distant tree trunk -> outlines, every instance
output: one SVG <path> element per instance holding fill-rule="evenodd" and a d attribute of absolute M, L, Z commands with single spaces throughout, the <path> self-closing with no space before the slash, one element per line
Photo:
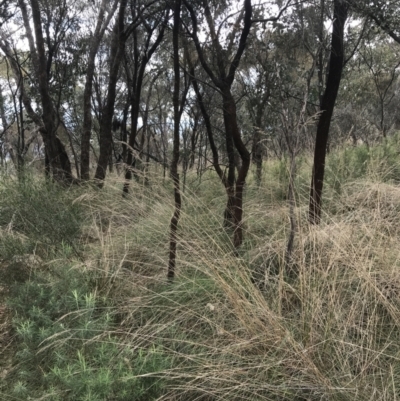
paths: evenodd
<path fill-rule="evenodd" d="M 262 185 L 261 184 L 262 176 L 262 165 L 263 159 L 261 143 L 260 144 L 261 137 L 261 133 L 259 128 L 255 127 L 254 130 L 253 139 L 252 156 L 252 160 L 253 162 L 256 166 L 256 181 L 258 186 Z"/>
<path fill-rule="evenodd" d="M 81 140 L 81 180 L 90 180 L 90 142 L 92 126 L 92 114 L 91 101 L 93 89 L 93 80 L 95 69 L 95 59 L 103 36 L 108 25 L 117 8 L 118 0 L 115 0 L 111 10 L 109 12 L 105 20 L 105 15 L 106 7 L 109 0 L 102 0 L 100 7 L 95 30 L 91 39 L 89 51 L 88 62 L 86 70 L 86 79 L 83 100 L 83 130 Z"/>
<path fill-rule="evenodd" d="M 344 62 L 344 26 L 347 18 L 348 6 L 347 2 L 343 0 L 334 0 L 334 10 L 333 25 L 331 43 L 331 51 L 329 63 L 329 70 L 324 94 L 321 103 L 321 112 L 318 124 L 317 129 L 310 195 L 309 214 L 309 220 L 311 224 L 319 224 L 321 216 L 321 206 L 325 164 L 330 125 L 336 100 L 340 85 Z"/>
<path fill-rule="evenodd" d="M 261 186 L 262 175 L 263 151 L 263 147 L 261 141 L 261 134 L 262 120 L 266 105 L 270 96 L 270 89 L 268 89 L 258 103 L 256 107 L 256 113 L 254 119 L 255 124 L 253 137 L 252 156 L 252 161 L 256 166 L 256 181 L 258 186 Z"/>
<path fill-rule="evenodd" d="M 199 130 L 199 117 L 198 113 L 195 113 L 195 117 L 194 124 L 191 137 L 191 145 L 189 163 L 189 167 L 187 168 L 191 169 L 194 167 L 196 146 L 198 141 L 200 131 Z"/>
<path fill-rule="evenodd" d="M 163 38 L 166 24 L 169 14 L 169 9 L 165 14 L 164 20 L 159 20 L 157 24 L 153 25 L 151 29 L 148 30 L 144 48 L 142 50 L 139 45 L 136 38 L 137 34 L 136 29 L 133 33 L 134 37 L 134 69 L 131 81 L 131 133 L 129 139 L 129 147 L 127 157 L 125 177 L 125 182 L 123 188 L 123 193 L 126 194 L 129 192 L 129 185 L 132 178 L 132 168 L 134 164 L 134 156 L 132 151 L 135 147 L 137 133 L 137 129 L 140 107 L 140 102 L 144 76 L 146 67 L 152 56 L 160 44 Z M 150 40 L 152 37 L 154 32 L 158 25 L 162 25 L 154 42 L 150 47 Z"/>
<path fill-rule="evenodd" d="M 227 196 L 227 204 L 224 213 L 224 225 L 229 226 L 233 224 L 234 195 L 235 173 L 235 167 L 233 141 L 231 137 L 226 137 L 227 143 L 229 166 L 228 169 L 228 177 L 223 171 L 219 163 L 219 158 L 218 149 L 215 143 L 213 131 L 211 122 L 211 118 L 207 110 L 195 75 L 195 71 L 192 65 L 190 69 L 191 80 L 203 118 L 212 154 L 213 166 L 225 188 Z M 199 155 L 199 164 L 201 160 L 200 153 Z M 230 153 L 231 157 L 229 157 Z"/>
<path fill-rule="evenodd" d="M 100 152 L 95 177 L 100 187 L 104 185 L 104 181 L 108 164 L 112 149 L 112 121 L 114 113 L 114 109 L 116 96 L 116 87 L 118 79 L 118 75 L 120 66 L 124 52 L 126 39 L 126 35 L 124 31 L 124 24 L 125 12 L 127 4 L 127 0 L 121 0 L 117 20 L 113 29 L 113 34 L 110 52 L 110 72 L 106 104 L 102 111 L 102 115 L 100 129 L 100 139 L 99 137 Z"/>
<path fill-rule="evenodd" d="M 130 106 L 129 102 L 128 101 L 124 108 L 123 113 L 123 117 L 121 125 L 121 136 L 120 136 L 122 144 L 122 148 L 121 159 L 122 163 L 126 163 L 127 155 L 127 128 L 128 114 Z"/>
<path fill-rule="evenodd" d="M 173 95 L 174 117 L 174 127 L 173 150 L 171 165 L 171 175 L 174 185 L 174 195 L 175 209 L 170 224 L 170 240 L 169 259 L 167 276 L 171 281 L 175 275 L 176 258 L 177 238 L 177 232 L 181 208 L 181 202 L 180 183 L 178 171 L 180 136 L 179 130 L 181 114 L 179 108 L 180 73 L 179 56 L 179 32 L 180 22 L 181 0 L 175 0 L 174 11 L 173 40 L 173 54 L 174 76 L 174 90 Z"/>

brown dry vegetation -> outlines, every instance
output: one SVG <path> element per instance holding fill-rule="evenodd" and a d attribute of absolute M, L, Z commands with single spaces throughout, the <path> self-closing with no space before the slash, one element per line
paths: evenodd
<path fill-rule="evenodd" d="M 287 203 L 279 195 L 285 192 L 285 180 L 267 181 L 276 174 L 277 162 L 267 162 L 265 169 L 265 182 L 261 189 L 248 185 L 244 207 L 246 240 L 237 258 L 222 220 L 224 192 L 216 178 L 205 174 L 201 183 L 191 176 L 184 195 L 177 259 L 177 279 L 172 283 L 167 283 L 168 226 L 173 208 L 172 184 L 152 176 L 150 187 L 136 181 L 128 198 L 121 198 L 118 178 L 101 190 L 88 190 L 84 193 L 70 194 L 74 204 L 84 208 L 86 219 L 81 232 L 79 257 L 72 255 L 69 262 L 71 271 L 82 271 L 95 278 L 94 297 L 112 300 L 109 310 L 114 320 L 108 329 L 87 340 L 91 344 L 113 342 L 119 350 L 160 350 L 169 363 L 151 371 L 137 371 L 123 378 L 160 378 L 162 385 L 157 394 L 138 399 L 181 400 L 396 400 L 400 394 L 400 203 L 400 188 L 384 174 L 367 173 L 362 178 L 344 180 L 339 191 L 333 186 L 326 186 L 327 203 L 321 226 L 309 226 L 307 222 L 307 204 L 301 182 L 307 182 L 308 165 L 304 163 L 297 180 L 298 192 L 296 213 L 298 225 L 290 269 L 284 265 L 289 223 Z M 38 352 L 55 351 L 70 340 L 72 335 L 61 339 L 57 334 L 41 342 Z M 135 357 L 125 360 L 127 370 L 134 369 Z M 46 269 L 51 269 L 52 261 L 47 261 Z M 18 364 L 11 371 L 18 372 Z"/>

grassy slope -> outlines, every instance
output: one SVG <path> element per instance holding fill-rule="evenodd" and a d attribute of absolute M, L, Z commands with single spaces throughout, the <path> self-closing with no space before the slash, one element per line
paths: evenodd
<path fill-rule="evenodd" d="M 245 207 L 246 241 L 238 258 L 233 255 L 230 236 L 222 226 L 224 194 L 220 184 L 212 173 L 205 174 L 200 183 L 195 176 L 189 176 L 183 200 L 177 278 L 173 285 L 165 281 L 168 250 L 168 226 L 172 211 L 172 186 L 154 175 L 149 188 L 135 182 L 130 198 L 123 200 L 116 177 L 103 191 L 75 189 L 65 192 L 33 180 L 21 187 L 12 182 L 3 181 L 0 200 L 1 220 L 0 248 L 2 279 L 10 292 L 9 307 L 13 314 L 14 358 L 0 390 L 3 399 L 96 400 L 394 400 L 400 396 L 400 247 L 400 189 L 394 181 L 400 174 L 396 139 L 370 150 L 363 147 L 331 154 L 327 170 L 323 222 L 318 228 L 307 225 L 307 197 L 310 167 L 308 158 L 299 161 L 296 214 L 299 225 L 292 262 L 298 276 L 285 272 L 283 263 L 288 229 L 288 209 L 285 199 L 287 184 L 287 168 L 285 162 L 267 161 L 264 167 L 264 184 L 256 189 L 251 176 L 247 188 Z"/>

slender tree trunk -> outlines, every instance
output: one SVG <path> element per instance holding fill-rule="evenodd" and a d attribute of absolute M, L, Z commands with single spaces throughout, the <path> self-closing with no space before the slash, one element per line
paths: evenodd
<path fill-rule="evenodd" d="M 93 80 L 95 69 L 95 59 L 102 39 L 106 29 L 117 7 L 118 1 L 114 1 L 112 8 L 109 12 L 107 17 L 105 20 L 105 13 L 107 4 L 110 0 L 102 0 L 98 16 L 95 30 L 91 39 L 87 68 L 86 69 L 86 79 L 83 100 L 83 130 L 81 140 L 81 180 L 90 180 L 90 144 L 92 125 L 92 114 L 91 101 L 93 90 Z"/>
<path fill-rule="evenodd" d="M 225 130 L 225 138 L 228 161 L 228 173 L 226 177 L 226 182 L 227 202 L 224 214 L 224 225 L 227 227 L 234 225 L 235 192 L 235 152 L 233 140 L 232 135 L 232 130 L 231 125 L 232 121 L 231 118 L 236 118 L 230 114 L 225 100 L 224 99 L 223 110 L 223 114 Z"/>
<path fill-rule="evenodd" d="M 129 147 L 127 153 L 127 158 L 125 176 L 125 182 L 123 188 L 123 193 L 128 195 L 129 191 L 130 180 L 132 179 L 132 170 L 135 165 L 135 158 L 132 150 L 135 146 L 137 134 L 137 127 L 139 115 L 140 98 L 142 82 L 143 77 L 142 76 L 137 84 L 137 88 L 133 88 L 132 94 L 131 105 L 131 130 L 129 138 Z"/>
<path fill-rule="evenodd" d="M 325 4 L 325 0 L 320 0 L 320 26 L 318 34 L 319 41 L 320 47 L 318 51 L 317 60 L 318 79 L 319 101 L 320 107 L 322 111 L 323 92 L 322 94 L 324 80 L 323 76 L 324 72 L 324 55 L 325 49 L 323 45 L 324 41 L 324 26 Z"/>
<path fill-rule="evenodd" d="M 256 167 L 256 181 L 258 186 L 262 185 L 261 184 L 262 176 L 263 151 L 263 147 L 261 143 L 261 136 L 262 118 L 265 110 L 265 106 L 267 103 L 270 96 L 270 91 L 268 89 L 261 100 L 258 104 L 256 109 L 254 133 L 253 137 L 252 156 L 252 160 Z"/>
<path fill-rule="evenodd" d="M 129 190 L 129 184 L 132 177 L 132 168 L 134 164 L 134 156 L 132 150 L 135 146 L 137 133 L 137 127 L 139 115 L 142 86 L 146 67 L 152 56 L 162 41 L 169 12 L 167 11 L 163 20 L 159 22 L 161 25 L 158 35 L 152 46 L 150 46 L 150 41 L 156 28 L 156 25 L 148 32 L 144 49 L 141 50 L 142 56 L 140 57 L 139 47 L 137 43 L 136 36 L 134 36 L 134 55 L 135 63 L 132 81 L 132 95 L 131 114 L 132 112 L 131 132 L 129 140 L 129 146 L 127 158 L 125 177 L 125 181 L 123 189 L 123 194 L 128 194 Z M 133 34 L 136 35 L 136 30 Z"/>
<path fill-rule="evenodd" d="M 124 23 L 125 11 L 127 4 L 127 0 L 121 0 L 116 23 L 113 30 L 113 37 L 111 47 L 111 59 L 110 74 L 108 86 L 108 90 L 106 104 L 102 111 L 102 115 L 100 129 L 100 136 L 99 140 L 100 148 L 100 152 L 95 177 L 100 187 L 104 185 L 104 181 L 108 164 L 112 149 L 112 121 L 114 113 L 115 100 L 116 96 L 116 87 L 118 79 L 118 75 L 120 66 L 124 52 L 125 47 L 126 37 L 124 30 Z"/>
<path fill-rule="evenodd" d="M 253 138 L 252 159 L 253 162 L 256 166 L 256 181 L 258 186 L 262 185 L 261 184 L 262 176 L 262 161 L 263 163 L 262 147 L 260 142 L 261 138 L 261 135 L 260 128 L 255 127 L 254 130 Z"/>
<path fill-rule="evenodd" d="M 196 146 L 198 141 L 199 135 L 199 128 L 198 130 L 199 122 L 199 115 L 197 114 L 196 113 L 195 118 L 194 125 L 191 137 L 191 146 L 190 153 L 189 166 L 189 170 L 193 168 L 195 161 L 195 156 Z"/>
<path fill-rule="evenodd" d="M 180 137 L 179 132 L 181 114 L 179 108 L 180 73 L 179 56 L 179 33 L 181 4 L 181 0 L 175 0 L 174 11 L 173 40 L 173 52 L 174 74 L 174 90 L 173 95 L 174 117 L 174 130 L 173 151 L 173 155 L 171 163 L 171 175 L 174 185 L 174 197 L 175 209 L 170 224 L 170 238 L 169 259 L 167 276 L 169 280 L 173 280 L 175 274 L 177 239 L 177 232 L 181 209 L 181 202 L 180 183 L 178 171 Z"/>
<path fill-rule="evenodd" d="M 310 194 L 309 215 L 309 220 L 311 224 L 319 224 L 321 216 L 321 206 L 325 164 L 330 125 L 336 100 L 340 85 L 344 62 L 344 26 L 347 18 L 348 4 L 343 0 L 334 0 L 334 17 L 331 44 L 331 53 L 329 63 L 329 71 L 326 84 L 326 88 L 321 103 L 321 113 L 318 124 L 317 129 L 312 177 Z"/>
<path fill-rule="evenodd" d="M 223 112 L 226 140 L 226 148 L 228 159 L 228 165 L 227 186 L 228 200 L 225 215 L 225 222 L 232 219 L 234 227 L 234 235 L 233 242 L 236 249 L 242 244 L 243 238 L 242 216 L 243 212 L 243 192 L 246 179 L 250 164 L 250 154 L 243 143 L 237 121 L 236 103 L 232 95 L 231 90 L 237 69 L 244 51 L 252 23 L 252 4 L 251 0 L 244 0 L 244 12 L 243 25 L 236 53 L 232 58 L 230 64 L 227 65 L 223 56 L 222 47 L 219 40 L 214 20 L 210 10 L 208 1 L 204 0 L 204 14 L 210 33 L 212 46 L 216 60 L 218 75 L 215 74 L 204 56 L 203 50 L 197 34 L 198 24 L 198 20 L 195 12 L 192 6 L 187 0 L 183 0 L 191 16 L 193 29 L 192 36 L 202 66 L 213 82 L 220 89 L 223 100 Z M 238 176 L 235 183 L 235 147 L 239 155 L 242 162 L 238 172 Z"/>
<path fill-rule="evenodd" d="M 215 143 L 214 138 L 210 115 L 208 113 L 204 103 L 203 97 L 200 91 L 197 80 L 195 76 L 195 71 L 193 67 L 191 67 L 190 74 L 192 83 L 203 118 L 205 124 L 208 140 L 211 149 L 214 168 L 225 188 L 227 196 L 227 202 L 224 213 L 224 226 L 228 227 L 233 224 L 233 212 L 235 201 L 234 202 L 235 192 L 235 157 L 233 140 L 231 136 L 226 135 L 226 145 L 228 156 L 228 176 L 224 173 L 219 163 L 219 158 L 218 149 Z M 230 123 L 231 116 L 224 114 L 225 125 Z M 200 154 L 199 156 L 199 163 L 200 161 Z"/>
<path fill-rule="evenodd" d="M 285 264 L 288 269 L 291 265 L 294 246 L 294 241 L 297 228 L 295 212 L 295 189 L 294 182 L 296 174 L 296 162 L 295 155 L 291 151 L 290 158 L 289 186 L 288 190 L 289 212 L 290 227 L 290 231 L 287 244 L 285 256 Z"/>
<path fill-rule="evenodd" d="M 234 237 L 233 241 L 235 248 L 240 247 L 243 241 L 243 228 L 242 224 L 243 216 L 243 195 L 244 187 L 250 165 L 250 154 L 243 142 L 237 122 L 237 113 L 235 100 L 229 90 L 223 92 L 224 100 L 224 117 L 226 136 L 235 146 L 240 156 L 241 161 L 241 165 L 239 169 L 237 178 L 234 184 L 233 213 L 234 231 Z M 228 152 L 228 157 L 232 158 Z M 233 170 L 234 172 L 235 165 L 233 165 Z M 228 176 L 228 183 L 229 179 L 229 171 Z"/>

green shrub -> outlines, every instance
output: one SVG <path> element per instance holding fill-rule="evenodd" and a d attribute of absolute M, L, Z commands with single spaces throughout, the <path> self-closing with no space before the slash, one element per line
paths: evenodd
<path fill-rule="evenodd" d="M 28 399 L 73 400 L 149 400 L 157 398 L 163 389 L 162 382 L 157 373 L 167 368 L 171 362 L 164 354 L 161 347 L 154 344 L 148 348 L 136 347 L 132 344 L 122 345 L 122 341 L 115 336 L 113 308 L 110 301 L 99 295 L 93 286 L 94 279 L 91 274 L 64 266 L 55 266 L 51 274 L 38 271 L 25 283 L 15 285 L 11 293 L 10 305 L 16 314 L 13 323 L 17 336 L 18 349 L 16 354 L 17 370 L 9 375 L 7 392 L 10 396 Z"/>
<path fill-rule="evenodd" d="M 66 189 L 50 182 L 45 182 L 27 178 L 18 182 L 6 181 L 0 188 L 0 227 L 6 228 L 11 232 L 20 234 L 28 238 L 31 243 L 42 245 L 42 249 L 57 246 L 64 242 L 71 244 L 79 235 L 83 217 L 83 209 L 79 203 L 73 201 L 79 194 L 80 189 Z"/>
<path fill-rule="evenodd" d="M 367 175 L 371 161 L 371 154 L 370 149 L 365 145 L 361 145 L 363 146 L 347 148 L 343 150 L 332 153 L 328 155 L 327 162 L 326 174 L 325 178 L 326 186 L 333 189 L 336 193 L 340 194 L 342 189 L 342 185 L 352 180 L 358 179 Z"/>

